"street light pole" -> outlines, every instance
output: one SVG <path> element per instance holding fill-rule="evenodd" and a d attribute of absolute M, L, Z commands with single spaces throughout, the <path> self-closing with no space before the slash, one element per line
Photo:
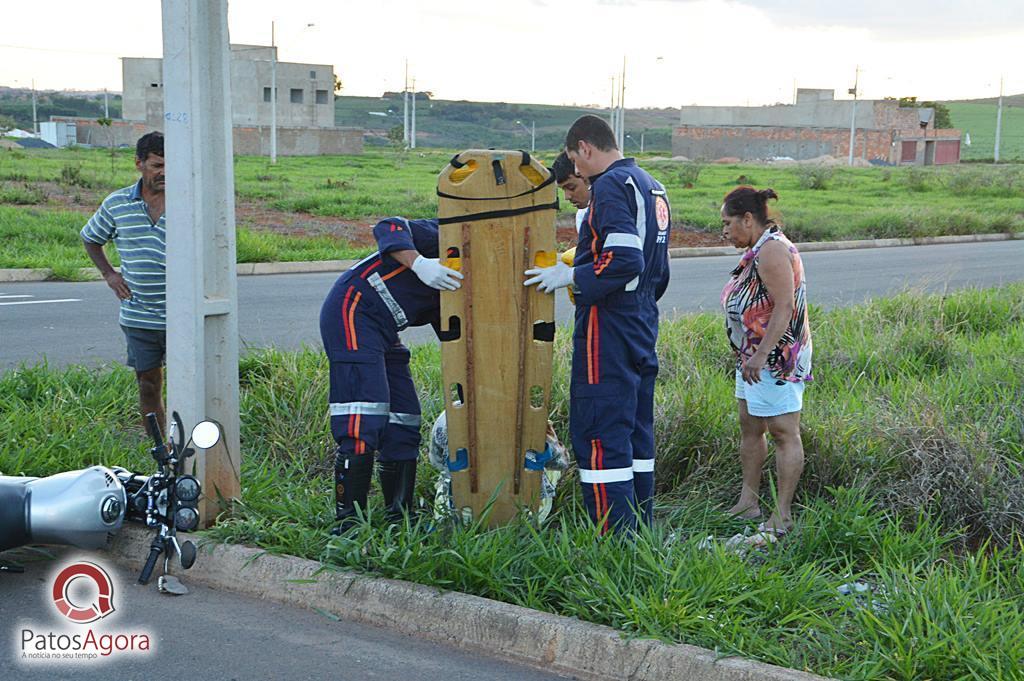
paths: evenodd
<path fill-rule="evenodd" d="M 531 122 L 531 127 L 527 128 L 523 122 L 519 120 L 516 120 L 515 123 L 531 134 L 531 152 L 535 152 L 535 120 Z"/>
<path fill-rule="evenodd" d="M 276 62 L 275 22 L 272 21 L 271 62 L 271 110 L 270 159 L 270 164 L 276 164 L 277 160 L 277 99 Z"/>
<path fill-rule="evenodd" d="M 415 79 L 412 80 L 412 101 L 411 112 L 410 135 L 409 144 L 412 149 L 416 149 L 416 92 Z"/>
<path fill-rule="evenodd" d="M 849 92 L 854 95 L 851 120 L 848 165 L 853 166 L 855 145 L 856 125 L 857 100 L 858 96 L 859 70 L 859 65 L 855 73 L 855 83 L 853 88 Z"/>
<path fill-rule="evenodd" d="M 1003 105 L 1003 78 L 1001 75 L 1000 82 L 1000 89 L 998 102 L 994 154 L 994 162 L 998 163 L 1000 159 L 1001 133 L 1001 128 Z"/>

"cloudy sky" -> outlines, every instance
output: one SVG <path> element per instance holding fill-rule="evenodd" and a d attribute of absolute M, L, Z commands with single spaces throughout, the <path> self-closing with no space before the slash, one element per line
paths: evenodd
<path fill-rule="evenodd" d="M 862 97 L 915 95 L 924 100 L 995 96 L 1001 74 L 1008 92 L 1024 92 L 1024 0 L 434 0 L 426 3 L 413 0 L 235 0 L 229 3 L 230 38 L 235 43 L 268 44 L 271 22 L 275 20 L 281 60 L 333 64 L 345 84 L 344 94 L 370 95 L 401 88 L 406 58 L 417 86 L 445 99 L 608 105 L 613 77 L 626 61 L 626 106 L 678 106 L 684 104 L 761 104 L 792 101 L 794 86 L 832 88 L 844 94 L 860 65 Z M 49 0 L 40 4 L 23 2 L 0 9 L 0 85 L 28 85 L 34 77 L 38 88 L 121 89 L 120 56 L 161 56 L 161 4 L 156 0 L 105 0 L 99 3 L 65 0 Z"/>

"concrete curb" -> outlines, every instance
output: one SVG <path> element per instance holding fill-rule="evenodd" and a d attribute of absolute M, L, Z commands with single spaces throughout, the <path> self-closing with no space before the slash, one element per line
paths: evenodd
<path fill-rule="evenodd" d="M 802 242 L 796 244 L 800 251 L 806 252 L 948 244 L 1024 240 L 1024 232 L 887 239 L 859 240 L 828 242 Z M 355 264 L 357 260 L 331 260 L 323 261 L 253 263 L 238 263 L 236 272 L 239 276 L 330 272 L 340 273 Z M 48 268 L 33 269 L 0 269 L 0 283 L 48 281 L 53 277 L 53 270 Z M 675 258 L 738 255 L 740 251 L 730 246 L 716 247 L 699 247 L 673 248 L 669 250 L 670 257 Z M 100 280 L 99 272 L 94 268 L 79 268 L 80 277 L 89 280 Z"/>
<path fill-rule="evenodd" d="M 411 583 L 326 569 L 315 561 L 275 555 L 239 545 L 202 545 L 196 565 L 183 576 L 183 580 L 296 606 L 329 612 L 345 620 L 378 626 L 407 635 L 481 653 L 589 681 L 651 681 L 693 679 L 708 681 L 820 681 L 823 677 L 734 657 L 718 658 L 713 651 L 687 645 L 672 645 L 649 639 L 626 640 L 614 629 L 455 592 L 447 592 Z M 117 563 L 139 570 L 148 552 L 150 533 L 139 527 L 124 527 L 110 548 L 110 555 Z"/>

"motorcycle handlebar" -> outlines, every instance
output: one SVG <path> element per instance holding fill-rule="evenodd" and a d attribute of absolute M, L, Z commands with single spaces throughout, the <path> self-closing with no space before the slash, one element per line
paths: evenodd
<path fill-rule="evenodd" d="M 144 585 L 148 583 L 157 560 L 163 549 L 162 541 L 158 538 L 151 544 L 149 555 L 139 578 L 138 583 Z"/>
<path fill-rule="evenodd" d="M 146 414 L 147 423 L 149 427 L 149 431 L 153 439 L 155 446 L 160 447 L 164 446 L 162 439 L 162 431 L 161 433 L 159 422 L 155 413 L 151 412 Z"/>

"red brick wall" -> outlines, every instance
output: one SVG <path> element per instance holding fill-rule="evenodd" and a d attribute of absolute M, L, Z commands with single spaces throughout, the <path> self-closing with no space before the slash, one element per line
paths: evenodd
<path fill-rule="evenodd" d="M 848 157 L 850 133 L 849 129 L 823 128 L 799 128 L 756 126 L 746 127 L 712 127 L 682 126 L 673 131 L 673 154 L 694 158 L 712 159 L 726 157 L 738 157 L 745 160 L 775 156 L 790 156 L 799 160 L 817 157 L 825 154 L 837 157 Z M 855 157 L 891 161 L 893 135 L 887 130 L 870 130 L 858 129 L 856 141 Z"/>

